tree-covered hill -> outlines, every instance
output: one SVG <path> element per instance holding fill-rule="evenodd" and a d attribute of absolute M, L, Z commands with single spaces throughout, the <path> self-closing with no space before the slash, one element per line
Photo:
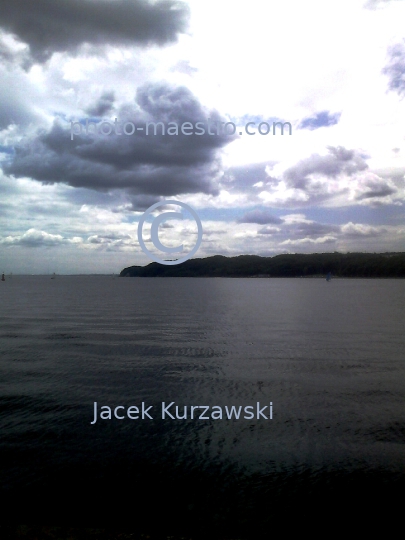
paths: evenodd
<path fill-rule="evenodd" d="M 263 257 L 252 255 L 243 255 L 235 257 L 226 257 L 218 255 L 201 259 L 192 259 L 178 265 L 164 265 L 153 262 L 144 267 L 134 266 L 123 269 L 120 274 L 121 277 L 292 277 L 323 276 L 330 272 L 335 277 L 366 277 L 383 278 L 381 277 L 405 278 L 405 253 L 382 253 L 378 254 L 362 253 L 350 253 L 344 254 L 336 253 L 295 254 L 285 254 L 272 257 Z"/>

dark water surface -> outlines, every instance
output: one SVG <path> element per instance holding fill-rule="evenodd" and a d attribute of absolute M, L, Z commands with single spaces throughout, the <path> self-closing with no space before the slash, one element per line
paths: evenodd
<path fill-rule="evenodd" d="M 398 491 L 405 488 L 405 364 L 405 280 L 376 280 L 268 279 L 116 278 L 101 276 L 15 276 L 0 284 L 1 482 L 3 520 L 98 524 L 107 523 L 181 531 L 203 531 L 208 539 L 214 531 L 237 532 L 257 539 L 277 518 L 317 517 L 319 512 L 330 517 L 359 516 L 359 506 L 385 519 L 394 517 L 399 509 Z M 174 420 L 161 418 L 161 401 L 183 405 L 241 406 L 273 403 L 273 420 Z M 99 420 L 92 426 L 94 401 L 103 406 L 153 405 L 153 420 Z"/>

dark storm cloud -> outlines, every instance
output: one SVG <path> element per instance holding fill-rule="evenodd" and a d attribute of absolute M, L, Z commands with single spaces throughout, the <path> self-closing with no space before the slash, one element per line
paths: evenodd
<path fill-rule="evenodd" d="M 284 179 L 289 187 L 305 190 L 311 184 L 310 175 L 319 175 L 334 178 L 341 174 L 345 174 L 349 176 L 369 168 L 363 156 L 354 150 L 348 150 L 340 146 L 338 147 L 328 147 L 329 154 L 325 156 L 317 154 L 314 154 L 298 163 L 284 172 Z"/>
<path fill-rule="evenodd" d="M 314 116 L 305 118 L 301 123 L 299 127 L 302 129 L 306 129 L 313 130 L 323 127 L 327 127 L 329 126 L 336 125 L 339 121 L 341 114 L 337 113 L 332 114 L 327 111 L 323 111 L 318 113 Z"/>
<path fill-rule="evenodd" d="M 405 41 L 389 48 L 388 53 L 389 57 L 389 61 L 387 65 L 383 70 L 383 73 L 388 76 L 389 82 L 389 89 L 396 92 L 400 95 L 405 94 Z"/>
<path fill-rule="evenodd" d="M 42 131 L 33 138 L 25 140 L 15 150 L 14 160 L 3 167 L 6 172 L 17 177 L 28 177 L 46 183 L 66 183 L 72 186 L 105 191 L 116 188 L 126 188 L 134 195 L 162 196 L 201 192 L 214 194 L 219 191 L 214 181 L 219 172 L 218 150 L 233 140 L 228 135 L 183 135 L 180 129 L 178 135 L 163 135 L 158 128 L 156 135 L 137 132 L 133 135 L 86 135 L 85 130 L 71 141 L 70 129 L 63 129 L 56 120 L 49 132 Z M 148 84 L 137 91 L 136 103 L 123 106 L 118 115 L 122 134 L 122 124 L 129 121 L 139 126 L 149 122 L 174 122 L 179 126 L 186 121 L 194 124 L 199 121 L 207 124 L 207 116 L 216 121 L 222 120 L 214 110 L 207 114 L 191 92 L 185 88 L 174 88 L 164 84 Z"/>
<path fill-rule="evenodd" d="M 138 44 L 142 45 L 155 44 L 162 45 L 175 41 L 179 32 L 184 32 L 188 18 L 188 8 L 184 3 L 173 0 L 163 0 L 156 2 L 150 2 L 146 0 L 72 0 L 57 1 L 53 0 L 1 0 L 0 27 L 16 36 L 23 42 L 29 45 L 32 57 L 39 62 L 44 62 L 55 52 L 69 51 L 74 52 L 84 43 L 95 45 L 125 45 Z"/>
<path fill-rule="evenodd" d="M 149 114 L 151 119 L 162 122 L 174 122 L 181 123 L 186 121 L 195 123 L 199 121 L 206 121 L 206 115 L 201 105 L 188 88 L 184 87 L 171 87 L 165 83 L 154 84 L 150 83 L 138 88 L 136 95 L 136 101 L 143 111 Z M 216 112 L 211 115 L 212 122 L 222 120 Z M 208 141 L 214 137 L 205 136 L 207 137 L 196 137 Z"/>
<path fill-rule="evenodd" d="M 104 92 L 100 97 L 96 103 L 86 109 L 86 112 L 90 115 L 96 117 L 101 117 L 112 110 L 114 104 L 115 98 L 113 90 L 108 92 Z"/>
<path fill-rule="evenodd" d="M 139 212 L 143 212 L 151 206 L 156 203 L 160 200 L 158 196 L 137 195 L 139 196 L 131 197 L 130 201 L 131 203 L 131 210 L 134 211 Z"/>
<path fill-rule="evenodd" d="M 239 220 L 238 218 L 238 223 L 246 223 L 269 224 L 278 224 L 282 223 L 282 219 L 279 218 L 273 215 L 267 210 L 262 210 L 257 209 L 247 212 Z"/>

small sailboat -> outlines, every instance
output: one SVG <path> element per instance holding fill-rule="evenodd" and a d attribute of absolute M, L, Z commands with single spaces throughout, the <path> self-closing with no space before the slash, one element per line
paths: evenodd
<path fill-rule="evenodd" d="M 326 281 L 329 281 L 327 282 L 331 281 L 332 277 L 331 273 L 329 271 L 326 276 Z"/>
<path fill-rule="evenodd" d="M 5 281 L 5 275 L 6 274 L 2 273 L 1 281 Z"/>

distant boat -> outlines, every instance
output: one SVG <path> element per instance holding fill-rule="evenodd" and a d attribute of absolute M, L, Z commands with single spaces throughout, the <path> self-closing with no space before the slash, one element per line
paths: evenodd
<path fill-rule="evenodd" d="M 1 281 L 5 281 L 5 275 L 3 272 L 1 279 Z"/>
<path fill-rule="evenodd" d="M 332 278 L 332 276 L 330 272 L 329 271 L 326 277 L 326 281 L 327 281 L 329 282 Z"/>
<path fill-rule="evenodd" d="M 56 275 L 54 272 L 53 275 L 51 278 L 51 279 L 55 279 Z"/>

